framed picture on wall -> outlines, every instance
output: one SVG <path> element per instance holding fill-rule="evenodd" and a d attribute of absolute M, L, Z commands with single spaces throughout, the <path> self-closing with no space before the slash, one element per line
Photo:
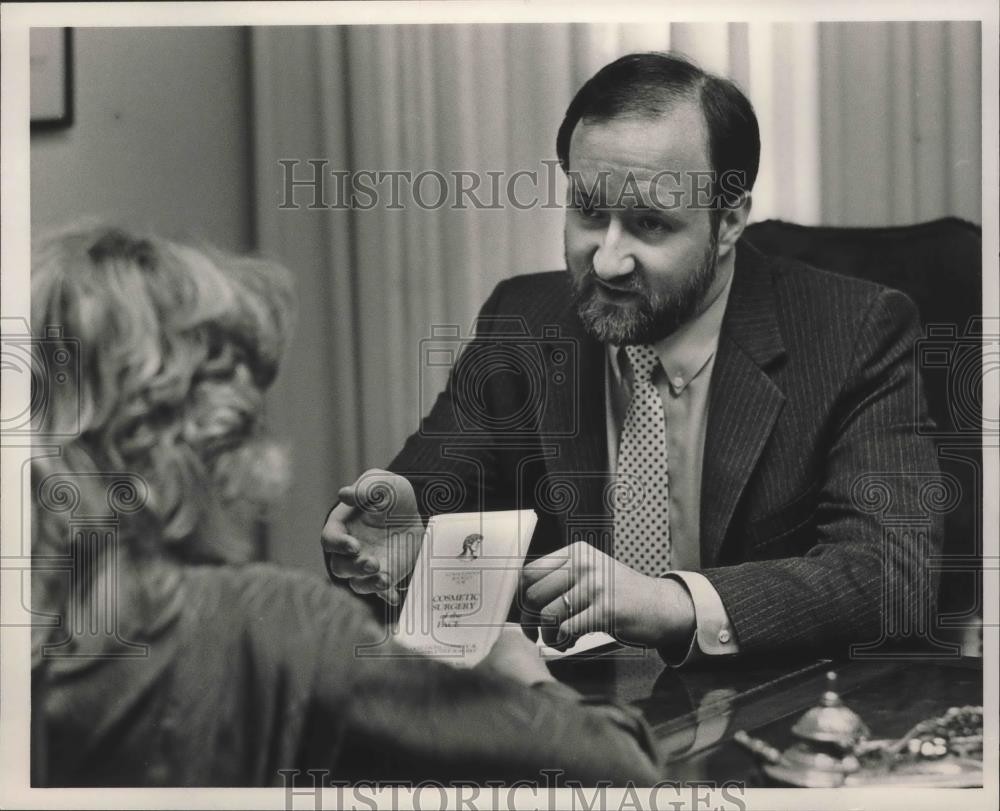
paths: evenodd
<path fill-rule="evenodd" d="M 72 36 L 70 28 L 31 28 L 30 33 L 30 129 L 64 128 L 71 125 L 73 116 L 72 93 Z"/>

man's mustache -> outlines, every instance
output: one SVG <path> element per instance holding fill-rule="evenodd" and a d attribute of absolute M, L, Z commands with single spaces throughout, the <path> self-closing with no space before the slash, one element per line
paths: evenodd
<path fill-rule="evenodd" d="M 600 278 L 591 264 L 586 272 L 579 280 L 577 285 L 581 292 L 589 292 L 599 286 L 614 293 L 625 293 L 646 294 L 647 290 L 642 278 L 637 269 L 632 271 L 626 278 L 625 284 L 614 284 Z"/>

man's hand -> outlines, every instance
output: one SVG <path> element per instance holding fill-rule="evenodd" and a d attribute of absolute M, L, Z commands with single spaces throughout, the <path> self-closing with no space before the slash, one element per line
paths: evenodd
<path fill-rule="evenodd" d="M 645 576 L 619 562 L 587 543 L 579 542 L 526 564 L 522 572 L 522 585 L 527 608 L 542 615 L 543 637 L 549 644 L 563 644 L 585 633 L 602 630 L 625 642 L 658 647 L 687 642 L 696 629 L 693 603 L 684 586 L 674 580 Z"/>
<path fill-rule="evenodd" d="M 350 587 L 359 594 L 379 593 L 391 605 L 399 605 L 400 597 L 396 585 L 412 571 L 422 542 L 424 524 L 419 514 L 412 485 L 403 477 L 386 471 L 374 469 L 366 472 L 352 485 L 341 488 L 338 494 L 339 502 L 329 514 L 321 534 L 321 542 L 329 575 L 348 580 Z"/>

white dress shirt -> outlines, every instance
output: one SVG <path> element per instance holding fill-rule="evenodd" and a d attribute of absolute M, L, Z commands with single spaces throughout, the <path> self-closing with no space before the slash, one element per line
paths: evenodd
<path fill-rule="evenodd" d="M 704 312 L 653 347 L 663 367 L 655 373 L 653 380 L 661 397 L 666 421 L 669 473 L 669 511 L 671 554 L 674 571 L 667 575 L 681 582 L 689 592 L 694 605 L 697 629 L 684 659 L 670 664 L 685 664 L 700 655 L 732 655 L 739 650 L 731 622 L 720 597 L 708 579 L 696 571 L 700 568 L 700 492 L 710 384 L 721 325 L 732 282 L 731 274 L 726 286 Z M 631 371 L 621 366 L 618 346 L 608 345 L 605 378 L 608 449 L 610 470 L 615 473 L 620 433 L 631 397 Z"/>

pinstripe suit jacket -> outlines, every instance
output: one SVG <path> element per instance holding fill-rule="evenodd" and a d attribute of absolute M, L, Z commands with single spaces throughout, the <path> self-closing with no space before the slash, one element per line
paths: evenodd
<path fill-rule="evenodd" d="M 923 430 L 928 420 L 916 386 L 913 347 L 919 324 L 915 306 L 900 292 L 761 254 L 744 241 L 738 244 L 734 280 L 721 331 L 710 391 L 701 498 L 701 570 L 721 595 L 743 652 L 807 648 L 834 654 L 850 643 L 867 643 L 914 630 L 932 615 L 935 585 L 925 563 L 940 543 L 940 522 L 922 501 L 938 471 L 934 446 Z M 514 277 L 499 284 L 481 311 L 475 339 L 466 348 L 432 410 L 389 467 L 412 479 L 424 512 L 533 507 L 540 517 L 530 553 L 538 556 L 579 538 L 611 550 L 603 347 L 585 333 L 572 305 L 568 273 L 562 271 Z"/>

